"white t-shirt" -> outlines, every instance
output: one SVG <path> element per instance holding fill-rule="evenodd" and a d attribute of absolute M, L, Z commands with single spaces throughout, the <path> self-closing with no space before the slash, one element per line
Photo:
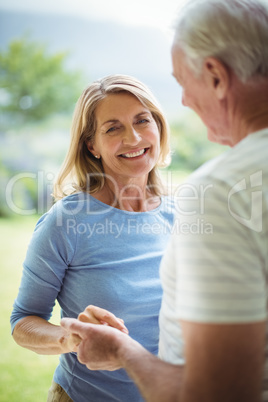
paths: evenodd
<path fill-rule="evenodd" d="M 183 363 L 183 340 L 179 320 L 182 319 L 195 322 L 214 323 L 247 323 L 267 320 L 267 307 L 268 239 L 267 235 L 268 225 L 268 128 L 248 136 L 227 152 L 202 166 L 179 187 L 175 196 L 176 215 L 172 237 L 161 264 L 161 276 L 164 292 L 160 316 L 160 332 L 159 355 L 161 359 L 177 364 Z M 266 394 L 263 400 L 268 400 L 268 389 Z"/>

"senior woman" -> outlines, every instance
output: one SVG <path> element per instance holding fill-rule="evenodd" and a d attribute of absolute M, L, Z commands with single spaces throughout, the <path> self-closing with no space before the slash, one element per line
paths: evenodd
<path fill-rule="evenodd" d="M 156 100 L 147 87 L 135 78 L 122 75 L 112 75 L 95 82 L 85 89 L 78 101 L 73 119 L 70 147 L 54 188 L 55 205 L 38 222 L 27 252 L 20 289 L 12 311 L 11 321 L 14 340 L 20 345 L 41 354 L 61 354 L 60 362 L 54 374 L 53 383 L 49 393 L 48 401 L 121 401 L 136 402 L 142 400 L 136 387 L 124 370 L 95 372 L 89 370 L 77 360 L 76 352 L 79 341 L 59 326 L 48 323 L 56 299 L 60 303 L 62 317 L 79 317 L 80 319 L 114 326 L 123 332 L 127 332 L 153 354 L 158 354 L 158 317 L 162 293 L 159 276 L 159 264 L 168 240 L 173 218 L 173 206 L 169 197 L 163 196 L 163 189 L 157 171 L 157 167 L 166 165 L 169 158 L 169 143 L 167 123 Z M 114 315 L 107 313 L 106 309 L 112 311 Z"/>

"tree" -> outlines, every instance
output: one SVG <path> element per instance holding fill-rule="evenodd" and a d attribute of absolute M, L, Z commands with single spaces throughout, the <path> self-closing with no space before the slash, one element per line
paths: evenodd
<path fill-rule="evenodd" d="M 66 112 L 71 110 L 81 91 L 81 73 L 68 71 L 65 65 L 67 53 L 63 52 L 51 55 L 46 47 L 48 46 L 29 40 L 28 36 L 21 39 L 12 41 L 9 45 L 6 51 L 0 52 L 0 111 L 2 114 L 2 122 L 15 123 L 19 123 L 39 121 L 59 112 Z"/>
<path fill-rule="evenodd" d="M 47 46 L 31 40 L 27 37 L 12 41 L 5 50 L 0 51 L 0 178 L 0 215 L 9 215 L 11 211 L 6 204 L 5 189 L 9 181 L 19 173 L 28 170 L 25 175 L 26 179 L 21 179 L 12 192 L 12 199 L 16 205 L 36 208 L 38 197 L 45 197 L 46 182 L 43 189 L 38 189 L 34 180 L 26 178 L 30 175 L 37 174 L 38 170 L 43 171 L 43 160 L 45 156 L 45 149 L 37 158 L 31 148 L 32 138 L 30 133 L 34 132 L 39 138 L 46 136 L 45 130 L 40 128 L 50 124 L 55 114 L 73 112 L 74 104 L 81 92 L 83 78 L 81 72 L 68 70 L 66 66 L 68 52 L 63 52 L 55 54 L 50 53 Z M 51 164 L 55 163 L 55 157 L 53 151 L 49 158 Z M 12 152 L 9 152 L 9 144 L 12 144 Z"/>

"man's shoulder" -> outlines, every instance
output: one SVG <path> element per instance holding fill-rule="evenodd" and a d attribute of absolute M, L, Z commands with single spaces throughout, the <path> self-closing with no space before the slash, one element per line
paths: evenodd
<path fill-rule="evenodd" d="M 241 141 L 234 147 L 215 158 L 207 162 L 190 175 L 187 181 L 196 184 L 200 182 L 204 183 L 209 182 L 219 182 L 232 184 L 238 181 L 243 177 L 251 176 L 259 170 L 263 172 L 268 171 L 267 162 L 268 130 L 268 129 L 259 132 L 251 134 Z"/>

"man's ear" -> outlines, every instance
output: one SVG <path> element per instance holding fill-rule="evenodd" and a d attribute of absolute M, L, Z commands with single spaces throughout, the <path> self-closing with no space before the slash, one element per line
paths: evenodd
<path fill-rule="evenodd" d="M 214 92 L 218 100 L 222 100 L 225 98 L 230 85 L 230 74 L 228 68 L 221 62 L 215 58 L 210 57 L 205 60 L 204 65 L 204 73 L 207 83 Z"/>

